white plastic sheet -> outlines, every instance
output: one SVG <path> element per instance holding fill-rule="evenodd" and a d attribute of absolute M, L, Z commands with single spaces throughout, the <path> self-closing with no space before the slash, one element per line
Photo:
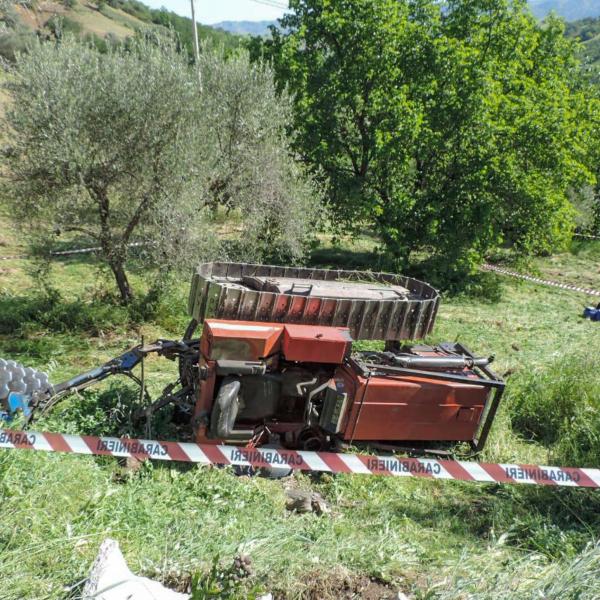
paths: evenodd
<path fill-rule="evenodd" d="M 188 600 L 190 596 L 186 594 L 175 592 L 166 588 L 161 584 L 147 578 L 135 576 L 130 570 L 122 554 L 117 541 L 107 538 L 101 545 L 98 556 L 92 567 L 89 577 L 83 592 L 83 599 L 89 600 Z"/>

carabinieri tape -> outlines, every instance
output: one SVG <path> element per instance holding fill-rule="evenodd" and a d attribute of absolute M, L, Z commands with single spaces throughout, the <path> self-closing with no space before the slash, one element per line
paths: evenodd
<path fill-rule="evenodd" d="M 485 262 L 481 267 L 481 269 L 497 273 L 540 284 L 559 288 L 571 291 L 575 291 L 594 296 L 600 296 L 600 290 L 584 288 L 570 284 L 547 280 L 539 278 L 529 275 L 520 273 L 496 266 Z"/>
<path fill-rule="evenodd" d="M 248 448 L 233 446 L 160 441 L 126 438 L 101 437 L 0 429 L 0 448 L 69 453 L 197 463 L 205 465 L 236 465 L 241 466 L 290 468 L 304 471 L 414 477 L 489 483 L 512 483 L 595 488 L 600 488 L 600 469 L 559 467 L 513 464 L 500 464 L 418 458 L 333 453 L 266 448 Z"/>

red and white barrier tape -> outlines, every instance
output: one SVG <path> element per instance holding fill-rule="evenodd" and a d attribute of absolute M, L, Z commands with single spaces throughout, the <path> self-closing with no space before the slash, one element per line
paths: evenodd
<path fill-rule="evenodd" d="M 600 296 L 600 291 L 587 288 L 583 288 L 569 284 L 562 283 L 550 280 L 547 280 L 520 273 L 492 265 L 488 263 L 485 263 L 480 267 L 484 270 L 490 271 L 504 275 L 506 275 L 528 281 L 539 284 L 555 287 L 566 290 L 579 292 L 594 296 Z"/>
<path fill-rule="evenodd" d="M 577 237 L 587 239 L 596 240 L 600 240 L 600 236 L 598 235 L 594 235 L 578 233 L 574 233 L 572 237 Z"/>
<path fill-rule="evenodd" d="M 291 468 L 296 470 L 322 472 L 415 477 L 488 483 L 512 483 L 557 486 L 600 488 L 600 469 L 559 467 L 513 464 L 499 464 L 419 458 L 399 458 L 391 456 L 360 455 L 264 448 L 246 448 L 233 446 L 147 440 L 19 431 L 0 429 L 0 449 L 26 449 L 39 451 L 54 452 L 187 462 L 209 465 L 237 465 L 241 466 Z"/>

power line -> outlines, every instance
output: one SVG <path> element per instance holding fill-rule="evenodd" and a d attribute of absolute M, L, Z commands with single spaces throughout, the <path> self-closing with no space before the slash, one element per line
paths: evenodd
<path fill-rule="evenodd" d="M 284 4 L 280 3 L 275 0 L 250 0 L 250 1 L 267 6 L 276 8 L 287 9 L 289 8 L 289 5 Z"/>

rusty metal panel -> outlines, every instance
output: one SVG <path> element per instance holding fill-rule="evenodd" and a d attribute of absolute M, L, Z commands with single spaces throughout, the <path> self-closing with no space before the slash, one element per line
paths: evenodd
<path fill-rule="evenodd" d="M 206 318 L 234 319 L 343 326 L 348 326 L 354 339 L 372 339 L 395 340 L 420 338 L 430 333 L 433 327 L 439 304 L 439 294 L 434 288 L 423 282 L 400 275 L 362 271 L 328 270 L 221 262 L 200 264 L 193 277 L 188 302 L 188 311 L 200 323 Z M 308 286 L 298 285 L 284 292 L 262 291 L 257 280 L 261 278 L 287 278 L 346 283 L 342 287 L 348 288 L 348 282 L 356 282 L 358 286 L 372 283 L 380 285 L 399 286 L 408 290 L 403 297 L 400 293 L 397 298 L 371 299 L 346 298 L 335 295 L 336 286 L 331 287 L 332 293 L 317 295 L 316 288 L 312 297 Z M 257 277 L 256 283 L 244 279 Z"/>
<path fill-rule="evenodd" d="M 298 268 L 292 267 L 285 267 L 284 270 L 284 276 L 292 278 L 293 277 L 298 277 Z"/>
<path fill-rule="evenodd" d="M 290 306 L 294 297 L 287 295 L 280 295 L 276 294 L 276 300 L 275 309 L 273 313 L 273 320 L 278 322 L 284 320 L 288 314 Z"/>
<path fill-rule="evenodd" d="M 334 324 L 334 316 L 336 308 L 339 302 L 335 299 L 331 298 L 323 299 L 318 317 L 318 324 Z"/>
<path fill-rule="evenodd" d="M 436 306 L 430 299 L 425 302 L 427 307 L 426 312 L 425 322 L 423 326 L 426 335 L 432 331 L 433 325 L 435 317 L 435 310 Z"/>
<path fill-rule="evenodd" d="M 334 326 L 345 326 L 348 322 L 348 317 L 350 310 L 351 300 L 343 300 L 335 299 L 335 307 L 333 312 L 331 324 Z"/>
<path fill-rule="evenodd" d="M 318 318 L 322 302 L 322 298 L 314 298 L 308 297 L 304 310 L 303 317 L 302 321 L 308 324 L 319 325 Z"/>
<path fill-rule="evenodd" d="M 423 319 L 426 309 L 425 303 L 420 303 L 416 309 L 416 314 L 415 323 L 413 328 L 415 332 L 417 332 L 418 336 L 422 338 L 424 329 L 423 324 Z"/>
<path fill-rule="evenodd" d="M 206 313 L 205 308 L 207 296 L 208 282 L 203 276 L 199 276 L 195 290 L 195 297 L 190 297 L 190 302 L 193 306 L 191 313 L 194 319 L 201 322 L 205 313 Z"/>
<path fill-rule="evenodd" d="M 263 265 L 261 265 L 257 267 L 255 271 L 255 275 L 260 276 L 269 276 L 272 270 L 272 267 Z"/>
<path fill-rule="evenodd" d="M 224 301 L 222 305 L 222 309 L 225 314 L 232 314 L 237 311 L 237 307 L 238 307 L 243 290 L 240 288 L 231 288 L 229 289 L 225 288 L 225 292 Z"/>
<path fill-rule="evenodd" d="M 227 268 L 227 278 L 234 280 L 240 279 L 242 276 L 242 265 L 238 263 L 228 263 Z"/>
<path fill-rule="evenodd" d="M 214 263 L 213 264 L 212 273 L 211 273 L 213 277 L 223 277 L 227 275 L 228 263 L 216 262 Z"/>
<path fill-rule="evenodd" d="M 281 277 L 284 276 L 285 267 L 271 267 L 271 272 L 270 270 L 269 276 L 277 277 Z"/>
<path fill-rule="evenodd" d="M 200 277 L 198 273 L 194 273 L 191 284 L 190 288 L 190 292 L 188 298 L 188 312 L 192 317 L 194 314 L 194 306 L 199 295 L 197 292 L 198 285 Z"/>
<path fill-rule="evenodd" d="M 258 302 L 260 296 L 260 292 L 254 291 L 245 291 L 242 298 L 242 302 L 240 306 L 240 320 L 251 321 L 255 320 L 255 315 Z"/>
<path fill-rule="evenodd" d="M 410 339 L 409 337 L 411 317 L 414 310 L 412 303 L 407 303 L 404 309 L 400 326 L 400 331 L 397 339 Z"/>
<path fill-rule="evenodd" d="M 272 313 L 273 307 L 276 301 L 276 294 L 267 292 L 260 294 L 257 310 L 256 320 L 261 321 L 268 321 Z"/>
<path fill-rule="evenodd" d="M 302 323 L 302 317 L 306 303 L 306 297 L 300 296 L 292 296 L 292 300 L 289 309 L 289 318 L 291 323 Z"/>
<path fill-rule="evenodd" d="M 207 284 L 205 294 L 205 301 L 203 309 L 205 314 L 209 314 L 218 313 L 219 299 L 222 290 L 222 286 L 216 283 L 208 281 Z"/>

